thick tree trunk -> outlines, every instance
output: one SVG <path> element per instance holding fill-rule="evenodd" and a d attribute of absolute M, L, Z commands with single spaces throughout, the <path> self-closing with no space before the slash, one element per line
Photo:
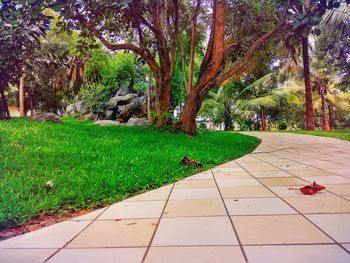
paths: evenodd
<path fill-rule="evenodd" d="M 217 76 L 221 68 L 224 56 L 224 40 L 227 11 L 227 0 L 218 0 L 214 1 L 213 10 L 213 18 L 210 38 L 208 42 L 207 50 L 202 62 L 199 77 L 196 86 L 190 90 L 190 93 L 186 101 L 184 109 L 182 113 L 178 124 L 178 128 L 185 133 L 192 135 L 196 133 L 196 117 L 201 107 L 204 98 L 207 93 L 214 85 L 213 81 Z"/>
<path fill-rule="evenodd" d="M 266 115 L 265 108 L 263 107 L 261 107 L 261 127 L 263 131 L 267 131 L 268 130 L 267 128 L 267 124 Z"/>
<path fill-rule="evenodd" d="M 148 80 L 147 97 L 147 113 L 148 121 L 151 122 L 153 121 L 152 117 L 151 106 L 151 87 L 152 83 L 151 79 L 152 77 L 152 73 L 150 69 L 149 68 Z"/>
<path fill-rule="evenodd" d="M 178 126 L 179 129 L 187 134 L 192 135 L 196 134 L 196 120 L 197 114 L 201 107 L 204 98 L 200 97 L 200 96 L 198 92 L 193 92 L 194 90 L 191 91 L 187 99 L 183 110 L 181 116 Z"/>
<path fill-rule="evenodd" d="M 157 85 L 156 98 L 155 108 L 157 115 L 157 122 L 155 125 L 156 128 L 161 128 L 165 126 L 168 123 L 169 119 L 170 93 L 171 95 L 171 79 L 161 80 L 163 79 L 157 79 L 156 81 Z"/>
<path fill-rule="evenodd" d="M 314 121 L 313 105 L 312 98 L 312 90 L 310 78 L 310 69 L 308 39 L 303 37 L 302 39 L 303 61 L 303 67 L 304 77 L 305 89 L 306 109 L 305 113 L 306 121 L 305 129 L 308 130 L 315 130 Z"/>
<path fill-rule="evenodd" d="M 327 107 L 326 96 L 325 92 L 326 92 L 324 87 L 321 87 L 320 89 L 320 93 L 322 104 L 322 129 L 325 131 L 330 131 L 330 127 L 329 125 L 328 118 Z"/>
<path fill-rule="evenodd" d="M 19 94 L 19 106 L 20 116 L 22 117 L 26 116 L 25 103 L 25 89 L 24 85 L 25 75 L 23 75 L 20 77 Z"/>
<path fill-rule="evenodd" d="M 334 123 L 333 110 L 333 106 L 330 102 L 328 105 L 329 118 L 330 130 L 333 130 L 334 128 Z"/>

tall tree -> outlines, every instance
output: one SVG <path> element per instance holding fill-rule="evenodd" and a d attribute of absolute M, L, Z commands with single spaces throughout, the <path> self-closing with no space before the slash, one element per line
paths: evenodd
<path fill-rule="evenodd" d="M 248 42 L 248 48 L 238 48 L 243 43 L 242 39 L 237 38 L 238 34 L 231 34 L 230 27 L 239 28 L 238 21 L 233 20 L 233 24 L 228 27 L 228 8 L 232 9 L 230 13 L 233 14 L 235 10 L 242 10 L 236 7 L 243 7 L 236 3 L 229 3 L 233 5 L 228 6 L 228 1 L 224 0 L 213 1 L 211 31 L 205 55 L 202 61 L 199 75 L 196 84 L 191 91 L 187 99 L 178 124 L 179 129 L 188 134 L 194 134 L 196 131 L 196 116 L 207 93 L 213 87 L 218 86 L 229 80 L 239 79 L 249 68 L 251 64 L 250 61 L 256 50 L 278 34 L 281 30 L 287 26 L 286 19 L 290 1 L 283 5 L 273 5 L 273 10 L 267 7 L 271 6 L 270 1 L 268 4 L 263 1 L 245 2 L 241 3 L 247 12 L 252 4 L 261 12 L 256 12 L 254 19 L 262 21 L 267 20 L 270 22 L 267 30 L 257 30 L 254 32 L 248 30 L 248 34 L 242 36 L 245 40 L 254 38 L 253 42 Z M 273 14 L 264 12 L 264 8 L 267 8 Z"/>

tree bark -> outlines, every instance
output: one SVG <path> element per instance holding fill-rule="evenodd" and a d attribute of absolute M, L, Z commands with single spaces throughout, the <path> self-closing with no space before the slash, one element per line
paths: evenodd
<path fill-rule="evenodd" d="M 195 39 L 196 37 L 197 21 L 197 17 L 198 17 L 201 4 L 201 0 L 197 0 L 197 2 L 194 14 L 192 18 L 191 40 L 190 49 L 190 56 L 189 75 L 188 88 L 190 92 L 193 87 L 194 66 L 195 50 L 196 43 Z"/>
<path fill-rule="evenodd" d="M 333 130 L 334 128 L 334 123 L 333 110 L 333 106 L 330 102 L 328 105 L 329 118 L 330 130 Z"/>
<path fill-rule="evenodd" d="M 308 38 L 306 38 L 302 37 L 303 62 L 304 81 L 305 85 L 305 95 L 306 105 L 305 116 L 306 120 L 305 129 L 308 130 L 315 130 L 314 121 L 313 105 L 312 98 L 312 90 L 310 76 L 310 70 L 309 53 L 309 49 Z"/>
<path fill-rule="evenodd" d="M 267 128 L 267 124 L 266 115 L 265 108 L 263 107 L 261 107 L 261 125 L 262 131 L 266 131 L 268 130 Z"/>
<path fill-rule="evenodd" d="M 159 78 L 157 79 L 156 80 L 157 84 L 156 97 L 155 108 L 157 115 L 157 121 L 155 125 L 156 128 L 161 128 L 165 126 L 168 123 L 169 119 L 170 96 L 171 92 L 171 79 L 165 79 Z"/>
<path fill-rule="evenodd" d="M 0 119 L 6 119 L 10 118 L 10 112 L 9 112 L 7 100 L 5 96 L 5 90 L 4 88 L 0 88 Z"/>
<path fill-rule="evenodd" d="M 232 119 L 230 105 L 226 103 L 224 103 L 224 118 L 225 116 L 224 123 L 224 130 L 227 131 L 233 130 L 232 123 Z"/>
<path fill-rule="evenodd" d="M 19 106 L 20 116 L 22 117 L 26 116 L 25 103 L 25 88 L 24 84 L 25 76 L 23 73 L 20 78 L 19 91 Z"/>
<path fill-rule="evenodd" d="M 227 0 L 218 0 L 214 2 L 212 19 L 213 19 L 210 37 L 207 50 L 201 65 L 201 71 L 196 85 L 190 92 L 186 101 L 185 106 L 178 123 L 178 128 L 185 133 L 192 135 L 196 133 L 196 117 L 201 107 L 204 98 L 207 93 L 214 85 L 213 81 L 218 74 L 222 65 L 224 54 L 224 40 L 227 9 Z"/>
<path fill-rule="evenodd" d="M 181 35 L 180 36 L 179 42 L 180 44 L 181 53 L 182 71 L 183 75 L 183 79 L 185 86 L 187 97 L 190 91 L 189 87 L 189 83 L 187 79 L 186 66 L 185 52 L 183 44 L 183 39 Z"/>
<path fill-rule="evenodd" d="M 149 68 L 148 80 L 147 97 L 147 113 L 148 121 L 151 122 L 153 121 L 152 117 L 151 106 L 151 89 L 152 81 L 151 83 L 152 74 L 150 69 Z"/>
<path fill-rule="evenodd" d="M 330 128 L 328 120 L 327 106 L 326 95 L 326 88 L 324 87 L 320 87 L 320 92 L 319 92 L 321 97 L 322 107 L 322 129 L 325 131 L 330 131 Z"/>

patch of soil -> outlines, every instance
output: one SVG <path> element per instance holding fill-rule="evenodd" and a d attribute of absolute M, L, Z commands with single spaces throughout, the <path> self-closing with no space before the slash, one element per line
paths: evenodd
<path fill-rule="evenodd" d="M 77 211 L 66 211 L 61 215 L 51 215 L 43 214 L 30 220 L 29 222 L 23 225 L 19 226 L 15 226 L 11 228 L 0 230 L 0 241 L 16 236 L 29 232 L 39 229 L 43 227 L 51 225 L 60 222 L 79 216 L 86 214 L 95 210 L 99 208 L 94 208 L 96 209 L 88 209 Z"/>

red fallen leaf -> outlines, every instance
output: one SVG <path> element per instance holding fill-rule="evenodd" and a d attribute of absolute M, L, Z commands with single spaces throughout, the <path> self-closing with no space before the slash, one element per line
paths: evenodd
<path fill-rule="evenodd" d="M 316 193 L 325 189 L 326 187 L 323 186 L 318 184 L 315 182 L 314 182 L 310 185 L 308 185 L 303 187 L 299 189 L 300 191 L 301 192 L 306 195 L 312 195 Z"/>

